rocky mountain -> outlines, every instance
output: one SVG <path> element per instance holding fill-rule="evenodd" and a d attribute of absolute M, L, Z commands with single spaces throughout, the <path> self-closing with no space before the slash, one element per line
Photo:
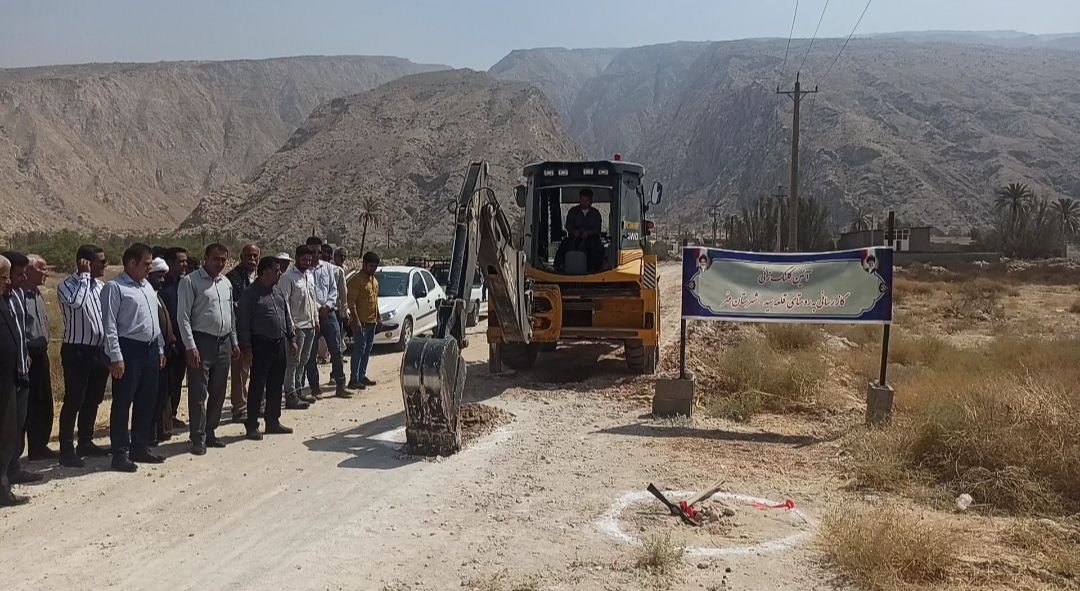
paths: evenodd
<path fill-rule="evenodd" d="M 359 219 L 363 199 L 373 195 L 383 207 L 384 226 L 367 236 L 382 235 L 387 221 L 398 240 L 446 239 L 450 230 L 446 205 L 456 198 L 469 162 L 481 159 L 489 160 L 492 185 L 505 207 L 513 209 L 512 187 L 519 182 L 521 167 L 530 162 L 547 159 L 584 157 L 582 152 L 564 130 L 551 103 L 540 90 L 526 83 L 498 80 L 486 74 L 465 69 L 408 76 L 363 93 L 334 99 L 319 106 L 289 139 L 250 179 L 207 195 L 183 225 L 185 229 L 211 228 L 270 243 L 293 244 L 309 235 L 312 228 L 350 244 L 361 243 Z"/>
<path fill-rule="evenodd" d="M 876 38 L 853 39 L 818 90 L 802 104 L 801 193 L 825 197 L 839 226 L 861 213 L 878 214 L 891 207 L 907 222 L 932 224 L 945 231 L 961 231 L 986 222 L 994 189 L 1010 181 L 1026 182 L 1045 197 L 1080 196 L 1080 67 L 1080 51 L 1039 48 L 1014 48 Z M 703 211 L 718 202 L 728 213 L 788 182 L 792 101 L 774 94 L 778 81 L 789 90 L 799 64 L 805 89 L 819 81 L 837 56 L 841 40 L 816 40 L 805 60 L 807 40 L 795 40 L 785 65 L 786 39 L 650 46 L 621 51 L 596 77 L 559 90 L 575 97 L 563 115 L 571 131 L 593 157 L 608 157 L 614 150 L 646 165 L 651 174 L 667 182 L 666 199 L 656 215 L 674 224 L 703 227 Z M 527 60 L 546 61 L 545 49 L 518 53 L 518 71 L 526 71 Z"/>
<path fill-rule="evenodd" d="M 189 214 L 201 194 L 249 175 L 285 141 L 316 105 L 336 97 L 363 91 L 404 75 L 445 68 L 418 64 L 394 57 L 299 57 L 253 61 L 201 62 L 170 62 L 151 64 L 97 64 L 0 70 L 0 236 L 16 231 L 78 226 L 116 230 L 139 228 L 171 229 Z"/>

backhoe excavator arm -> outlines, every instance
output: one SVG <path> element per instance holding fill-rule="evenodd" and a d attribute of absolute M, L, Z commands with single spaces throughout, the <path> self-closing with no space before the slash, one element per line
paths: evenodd
<path fill-rule="evenodd" d="M 479 266 L 485 277 L 489 290 L 489 306 L 495 306 L 506 341 L 528 343 L 531 337 L 529 317 L 529 294 L 525 284 L 525 254 L 515 245 L 507 218 L 493 192 L 487 185 L 487 163 L 482 161 L 470 164 L 458 200 L 451 212 L 456 220 L 446 300 L 439 306 L 437 326 L 432 338 L 415 338 L 409 344 L 402 360 L 401 379 L 405 406 L 407 443 L 411 453 L 422 455 L 449 455 L 459 450 L 461 445 L 459 412 L 467 371 L 460 352 L 467 344 L 465 330 L 473 278 Z"/>

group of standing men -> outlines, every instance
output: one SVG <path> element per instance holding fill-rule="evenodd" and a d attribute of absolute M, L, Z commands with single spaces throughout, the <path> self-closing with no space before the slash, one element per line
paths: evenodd
<path fill-rule="evenodd" d="M 19 460 L 28 442 L 28 460 L 57 458 L 64 467 L 84 467 L 84 457 L 112 455 L 112 469 L 135 473 L 138 463 L 161 463 L 165 459 L 152 448 L 171 437 L 171 429 L 187 427 L 193 455 L 226 446 L 217 433 L 232 372 L 232 419 L 246 425 L 246 438 L 260 441 L 265 433 L 292 433 L 280 420 L 282 409 L 306 409 L 321 397 L 317 352 L 319 337 L 325 340 L 336 397 L 351 398 L 351 391 L 376 384 L 365 375 L 379 317 L 375 273 L 380 261 L 374 253 L 365 253 L 362 268 L 347 284 L 343 267 L 347 254 L 313 237 L 295 250 L 295 259 L 285 253 L 264 257 L 253 243 L 242 248 L 239 265 L 225 274 L 229 250 L 219 243 L 206 246 L 202 265 L 189 273 L 186 250 L 133 244 L 122 255 L 123 272 L 110 282 L 103 282 L 107 256 L 101 248 L 86 244 L 77 250 L 75 270 L 57 288 L 64 329 L 60 351 L 65 388 L 59 423 L 59 454 L 47 448 L 54 419 L 48 353 L 48 321 L 41 292 L 50 268 L 42 257 L 5 251 L 0 258 L 0 506 L 23 504 L 27 499 L 12 492 L 11 485 L 40 481 L 43 476 L 26 471 Z M 96 418 L 111 376 L 110 450 L 93 443 Z M 342 356 L 342 322 L 354 332 L 351 378 L 347 385 Z M 188 384 L 188 424 L 177 418 L 185 376 Z"/>

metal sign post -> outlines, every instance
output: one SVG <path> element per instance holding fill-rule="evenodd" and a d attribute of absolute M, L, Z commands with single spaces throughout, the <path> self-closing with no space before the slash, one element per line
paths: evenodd
<path fill-rule="evenodd" d="M 891 419 L 893 407 L 894 391 L 887 383 L 888 358 L 891 329 L 891 323 L 884 325 L 881 352 L 879 378 L 877 383 L 871 382 L 868 387 L 867 398 L 866 425 L 878 425 L 888 423 Z M 889 211 L 884 243 L 895 251 L 895 212 Z"/>

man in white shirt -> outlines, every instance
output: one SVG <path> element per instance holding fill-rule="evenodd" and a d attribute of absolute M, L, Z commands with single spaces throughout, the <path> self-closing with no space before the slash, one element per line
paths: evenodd
<path fill-rule="evenodd" d="M 178 310 L 180 333 L 187 355 L 189 398 L 189 430 L 193 455 L 205 455 L 208 447 L 225 448 L 225 443 L 216 436 L 228 384 L 228 377 L 232 361 L 241 358 L 235 327 L 235 311 L 233 301 L 233 286 L 223 273 L 228 256 L 228 249 L 220 244 L 207 245 L 202 268 L 182 278 L 178 290 Z"/>
<path fill-rule="evenodd" d="M 340 340 L 340 325 L 337 317 L 338 301 L 338 282 L 334 271 L 335 267 L 332 262 L 333 248 L 323 244 L 320 238 L 314 236 L 308 239 L 308 246 L 318 249 L 316 256 L 320 257 L 311 271 L 314 281 L 315 297 L 318 310 L 318 331 L 316 331 L 316 343 L 321 336 L 327 347 L 332 366 L 331 376 L 336 386 L 336 396 L 344 398 L 352 397 L 345 388 L 345 379 Z M 320 395 L 320 385 L 317 354 L 313 353 L 309 358 L 306 367 L 306 374 L 312 396 L 316 398 Z"/>
<path fill-rule="evenodd" d="M 283 275 L 275 288 L 282 294 L 289 305 L 292 317 L 297 346 L 295 355 L 290 352 L 285 378 L 286 408 L 301 409 L 316 401 L 316 397 L 302 391 L 306 365 L 313 352 L 315 337 L 319 322 L 319 314 L 315 298 L 314 279 L 311 272 L 317 258 L 316 250 L 309 246 L 303 245 L 296 248 L 296 263 Z"/>

